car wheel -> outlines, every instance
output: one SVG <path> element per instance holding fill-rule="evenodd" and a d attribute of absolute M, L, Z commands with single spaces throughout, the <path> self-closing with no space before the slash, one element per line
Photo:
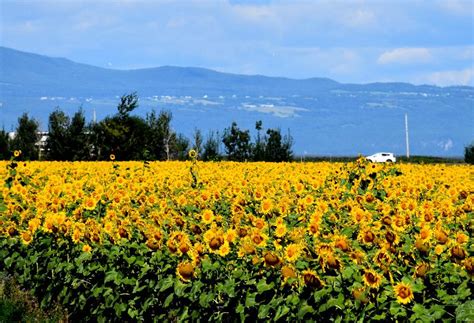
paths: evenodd
<path fill-rule="evenodd" d="M 385 162 L 390 163 L 392 163 L 392 161 L 393 160 L 389 159 Z"/>

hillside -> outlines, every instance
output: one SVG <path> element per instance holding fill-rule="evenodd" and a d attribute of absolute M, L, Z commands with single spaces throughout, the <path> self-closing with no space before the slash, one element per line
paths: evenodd
<path fill-rule="evenodd" d="M 73 112 L 81 105 L 90 119 L 95 108 L 98 118 L 114 113 L 118 96 L 136 90 L 141 99 L 137 113 L 143 115 L 152 109 L 170 109 L 174 116 L 173 127 L 189 136 L 196 126 L 206 133 L 210 130 L 222 130 L 234 120 L 242 127 L 253 129 L 255 121 L 262 119 L 265 127 L 279 126 L 283 130 L 290 129 L 295 141 L 295 152 L 300 154 L 331 155 L 366 154 L 381 150 L 393 151 L 397 154 L 404 154 L 404 113 L 409 114 L 411 151 L 416 154 L 447 156 L 460 156 L 464 146 L 474 139 L 474 130 L 471 122 L 474 118 L 474 87 L 440 87 L 399 83 L 344 84 L 325 78 L 314 78 L 299 80 L 286 78 L 223 73 L 203 68 L 167 66 L 133 70 L 113 70 L 77 63 L 64 58 L 54 58 L 0 47 L 0 119 L 5 129 L 10 130 L 15 126 L 16 120 L 22 112 L 28 112 L 40 120 L 42 128 L 46 128 L 48 114 L 57 106 L 68 112 Z"/>

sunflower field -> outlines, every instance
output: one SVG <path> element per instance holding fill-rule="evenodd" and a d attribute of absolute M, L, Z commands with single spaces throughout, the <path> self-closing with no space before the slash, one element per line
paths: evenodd
<path fill-rule="evenodd" d="M 58 304 L 65 308 L 71 321 L 169 321 L 184 320 L 241 321 L 245 320 L 316 321 L 474 320 L 474 249 L 472 236 L 474 231 L 474 167 L 466 165 L 371 164 L 363 159 L 350 163 L 261 163 L 201 162 L 193 160 L 181 162 L 21 162 L 14 159 L 0 163 L 0 272 L 15 278 L 20 285 L 35 295 L 43 308 Z"/>

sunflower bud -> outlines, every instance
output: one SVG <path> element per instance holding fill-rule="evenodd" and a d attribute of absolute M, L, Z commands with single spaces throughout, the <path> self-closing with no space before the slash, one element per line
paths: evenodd
<path fill-rule="evenodd" d="M 458 246 L 454 246 L 451 250 L 451 254 L 452 258 L 459 260 L 461 260 L 465 259 L 466 255 L 466 252 L 462 247 Z"/>
<path fill-rule="evenodd" d="M 428 264 L 424 263 L 423 263 L 418 266 L 417 265 L 416 271 L 415 273 L 417 277 L 424 277 L 426 275 L 430 268 Z"/>
<path fill-rule="evenodd" d="M 278 257 L 270 252 L 267 252 L 264 257 L 265 263 L 270 266 L 274 266 L 278 265 L 280 261 Z"/>

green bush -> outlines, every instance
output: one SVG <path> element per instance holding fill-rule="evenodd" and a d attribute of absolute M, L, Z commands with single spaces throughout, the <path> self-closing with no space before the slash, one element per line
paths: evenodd
<path fill-rule="evenodd" d="M 472 143 L 472 144 L 466 147 L 465 148 L 465 155 L 464 153 L 465 162 L 469 164 L 474 164 L 474 143 Z"/>

